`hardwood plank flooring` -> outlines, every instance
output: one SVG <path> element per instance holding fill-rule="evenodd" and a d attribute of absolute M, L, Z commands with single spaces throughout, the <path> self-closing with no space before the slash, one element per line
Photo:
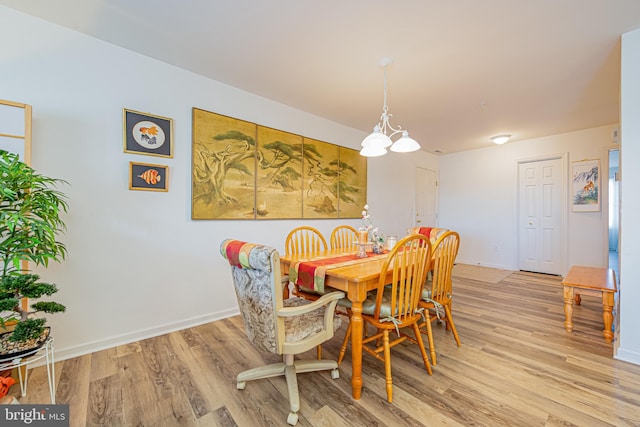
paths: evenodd
<path fill-rule="evenodd" d="M 561 277 L 516 271 L 499 282 L 470 278 L 468 272 L 462 277 L 454 276 L 453 315 L 463 346 L 457 347 L 451 333 L 440 323 L 433 324 L 438 362 L 431 377 L 426 373 L 418 350 L 414 344 L 402 344 L 392 350 L 394 401 L 391 405 L 386 400 L 383 364 L 365 354 L 363 358 L 364 387 L 360 401 L 352 400 L 350 380 L 351 367 L 347 358 L 340 368 L 340 379 L 332 380 L 328 372 L 299 374 L 301 405 L 299 426 L 586 426 L 640 426 L 640 367 L 612 359 L 612 343 L 606 343 L 602 335 L 602 311 L 600 298 L 583 297 L 582 305 L 574 307 L 574 332 L 565 332 Z M 279 356 L 263 353 L 255 349 L 245 337 L 241 318 L 231 318 L 56 363 L 57 401 L 70 404 L 71 426 L 285 426 L 289 406 L 284 377 L 248 382 L 245 390 L 236 390 L 234 377 L 240 371 L 279 360 Z M 19 386 L 14 386 L 10 393 L 25 403 L 47 403 L 49 398 L 44 366 L 30 372 L 27 397 L 19 397 Z M 336 359 L 346 327 L 345 323 L 334 339 L 323 346 L 324 357 Z M 300 357 L 315 358 L 315 350 Z"/>

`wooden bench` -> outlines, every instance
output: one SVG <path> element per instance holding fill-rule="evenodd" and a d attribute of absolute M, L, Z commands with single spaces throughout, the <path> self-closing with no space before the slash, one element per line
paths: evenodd
<path fill-rule="evenodd" d="M 614 297 L 617 290 L 615 274 L 612 269 L 580 266 L 572 266 L 568 273 L 561 283 L 563 286 L 565 319 L 565 327 L 568 332 L 572 332 L 573 328 L 572 318 L 574 300 L 577 305 L 581 304 L 580 294 L 600 297 L 602 298 L 604 327 L 603 333 L 604 337 L 607 342 L 612 342 L 614 336 L 612 330 Z"/>

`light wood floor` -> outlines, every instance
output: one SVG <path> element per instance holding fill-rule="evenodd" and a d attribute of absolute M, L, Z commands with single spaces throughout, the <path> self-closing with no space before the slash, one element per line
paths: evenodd
<path fill-rule="evenodd" d="M 361 400 L 351 399 L 350 362 L 343 363 L 339 380 L 332 380 L 328 372 L 300 374 L 299 385 L 302 398 L 299 426 L 595 426 L 640 426 L 640 367 L 612 359 L 612 344 L 603 341 L 600 300 L 585 296 L 581 306 L 574 308 L 574 333 L 565 332 L 560 277 L 515 272 L 499 283 L 454 277 L 454 317 L 462 342 L 459 348 L 442 325 L 434 325 L 437 350 L 437 365 L 432 376 L 427 375 L 415 344 L 400 345 L 392 350 L 394 404 L 387 404 L 382 363 L 365 354 L 363 362 L 364 387 Z M 70 403 L 71 426 L 285 426 L 288 409 L 286 385 L 282 377 L 248 383 L 245 391 L 236 390 L 234 376 L 241 370 L 278 360 L 277 356 L 260 353 L 246 340 L 239 316 L 228 319 L 56 363 L 58 403 Z M 44 368 L 35 368 L 29 381 L 29 395 L 19 399 L 26 403 L 49 403 Z M 325 357 L 336 358 L 345 327 L 324 348 Z M 313 359 L 314 351 L 302 356 Z M 11 393 L 17 395 L 18 389 L 15 385 Z"/>

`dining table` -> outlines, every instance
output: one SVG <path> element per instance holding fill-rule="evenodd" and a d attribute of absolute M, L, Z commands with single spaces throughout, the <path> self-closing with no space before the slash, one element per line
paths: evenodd
<path fill-rule="evenodd" d="M 334 250 L 288 255 L 282 255 L 280 259 L 282 274 L 291 277 L 294 272 L 292 268 L 301 268 L 306 263 L 311 264 L 315 262 L 322 264 L 324 292 L 330 291 L 330 288 L 345 292 L 346 296 L 351 302 L 351 323 L 352 387 L 352 395 L 354 399 L 360 399 L 363 382 L 362 375 L 362 351 L 363 329 L 362 306 L 368 292 L 377 288 L 384 262 L 387 258 L 388 251 L 378 254 L 367 252 L 367 257 L 357 258 L 356 251 Z M 385 280 L 391 279 L 392 270 L 385 275 Z M 332 264 L 332 260 L 337 261 Z"/>

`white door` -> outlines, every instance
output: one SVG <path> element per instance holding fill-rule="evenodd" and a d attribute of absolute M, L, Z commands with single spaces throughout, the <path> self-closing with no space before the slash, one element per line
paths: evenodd
<path fill-rule="evenodd" d="M 417 167 L 416 170 L 415 197 L 415 221 L 414 226 L 437 227 L 437 172 L 423 168 Z"/>
<path fill-rule="evenodd" d="M 554 159 L 519 163 L 519 217 L 518 221 L 519 245 L 519 269 L 529 271 L 553 274 L 563 274 L 564 265 L 565 243 L 563 224 L 566 209 L 563 200 L 566 193 L 564 174 L 561 158 Z"/>

